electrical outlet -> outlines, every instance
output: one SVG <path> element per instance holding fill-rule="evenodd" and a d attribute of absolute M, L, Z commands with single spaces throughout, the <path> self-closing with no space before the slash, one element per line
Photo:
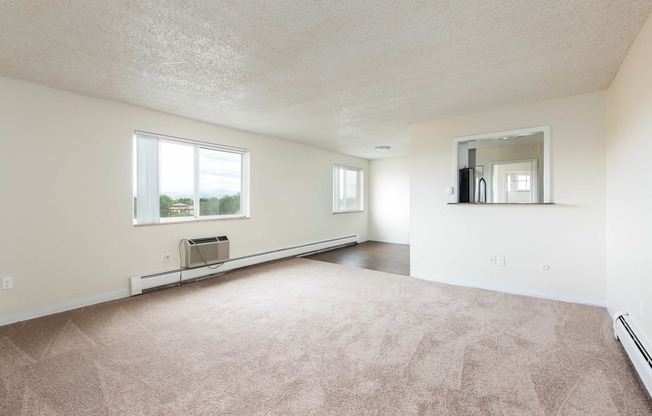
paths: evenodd
<path fill-rule="evenodd" d="M 171 254 L 169 253 L 163 253 L 161 256 L 161 260 L 162 262 L 166 262 L 170 261 L 171 257 Z"/>
<path fill-rule="evenodd" d="M 496 264 L 496 256 L 490 256 L 490 264 L 495 266 Z"/>
<path fill-rule="evenodd" d="M 11 289 L 12 289 L 13 285 L 13 277 L 9 276 L 8 277 L 4 277 L 2 280 L 2 290 Z"/>
<path fill-rule="evenodd" d="M 499 266 L 505 266 L 505 257 L 501 256 L 497 256 L 496 259 L 496 264 Z"/>

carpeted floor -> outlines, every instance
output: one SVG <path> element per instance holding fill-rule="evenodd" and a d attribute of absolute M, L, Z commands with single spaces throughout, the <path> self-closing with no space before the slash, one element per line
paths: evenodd
<path fill-rule="evenodd" d="M 619 344 L 613 339 L 610 319 L 605 309 L 438 284 L 395 275 L 304 259 L 294 259 L 231 273 L 226 276 L 16 324 L 0 327 L 0 415 L 593 415 L 652 415 L 652 404 L 639 383 Z"/>

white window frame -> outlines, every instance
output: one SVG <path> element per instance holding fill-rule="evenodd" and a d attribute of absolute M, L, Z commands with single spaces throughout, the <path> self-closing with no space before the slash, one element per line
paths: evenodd
<path fill-rule="evenodd" d="M 168 136 L 159 134 L 140 131 L 134 131 L 134 160 L 136 161 L 133 174 L 135 188 L 133 193 L 137 198 L 137 212 L 133 221 L 134 225 L 153 225 L 186 222 L 229 219 L 249 218 L 249 150 L 245 149 Z M 241 169 L 240 213 L 227 215 L 201 215 L 200 209 L 199 174 L 200 176 L 199 155 L 201 149 L 240 154 L 242 158 Z M 193 216 L 184 217 L 160 218 L 160 211 L 160 142 L 192 146 L 194 150 L 193 167 Z"/>
<path fill-rule="evenodd" d="M 364 212 L 364 170 L 360 168 L 336 164 L 333 164 L 333 203 L 332 210 L 334 214 L 358 212 Z M 346 180 L 344 180 L 342 175 L 346 172 L 355 172 L 357 175 L 357 181 L 356 185 L 357 191 L 357 206 L 352 208 L 344 207 L 341 206 L 341 202 L 342 196 L 346 196 L 347 186 Z"/>

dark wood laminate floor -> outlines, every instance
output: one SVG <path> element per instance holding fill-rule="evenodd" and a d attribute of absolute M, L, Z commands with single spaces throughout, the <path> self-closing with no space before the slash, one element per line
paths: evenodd
<path fill-rule="evenodd" d="M 354 245 L 303 257 L 309 259 L 316 260 L 362 268 L 408 276 L 410 275 L 409 256 L 409 245 L 405 244 L 397 244 L 372 241 L 368 241 Z"/>

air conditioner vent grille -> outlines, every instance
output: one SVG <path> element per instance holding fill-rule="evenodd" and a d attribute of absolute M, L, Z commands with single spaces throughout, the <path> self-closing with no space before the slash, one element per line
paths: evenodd
<path fill-rule="evenodd" d="M 216 237 L 211 237 L 187 239 L 183 240 L 182 259 L 182 264 L 184 268 L 191 268 L 200 267 L 223 262 L 229 260 L 229 239 L 225 236 L 218 236 Z"/>

